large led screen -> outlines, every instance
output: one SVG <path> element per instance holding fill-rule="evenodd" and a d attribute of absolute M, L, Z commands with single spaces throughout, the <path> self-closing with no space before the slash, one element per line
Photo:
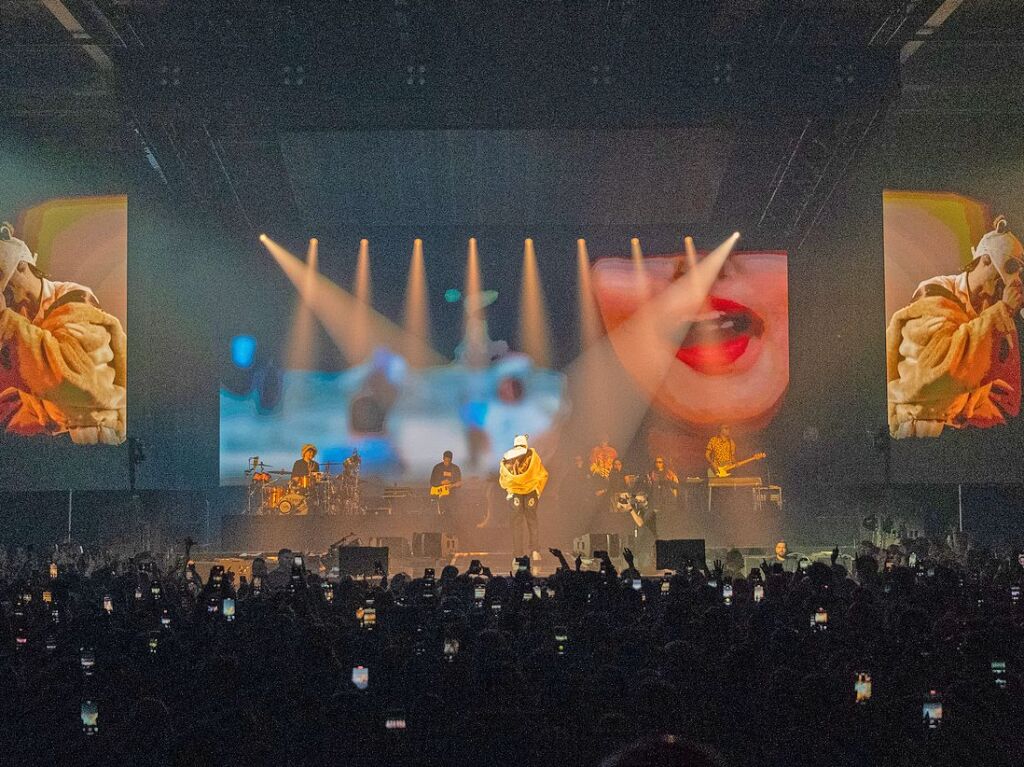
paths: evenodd
<path fill-rule="evenodd" d="M 886 310 L 886 364 L 889 432 L 893 438 L 946 440 L 981 431 L 1003 433 L 1019 419 L 1021 403 L 1021 360 L 1018 328 L 1022 303 L 1020 270 L 1024 261 L 1024 248 L 996 206 L 952 192 L 886 190 L 883 197 Z"/>
<path fill-rule="evenodd" d="M 0 429 L 4 443 L 39 443 L 45 441 L 78 445 L 118 445 L 126 440 L 127 358 L 127 197 L 118 195 L 56 198 L 34 205 L 0 225 Z"/>
<path fill-rule="evenodd" d="M 227 483 L 242 481 L 255 464 L 286 474 L 306 444 L 317 447 L 317 461 L 340 473 L 344 460 L 358 452 L 362 473 L 416 482 L 428 476 L 444 449 L 453 449 L 465 474 L 489 475 L 516 434 L 527 433 L 538 445 L 579 450 L 582 441 L 599 441 L 602 427 L 626 442 L 635 442 L 640 465 L 662 455 L 680 475 L 704 475 L 707 441 L 728 424 L 738 445 L 737 460 L 759 454 L 766 446 L 766 430 L 780 407 L 789 384 L 789 347 L 787 258 L 785 252 L 733 252 L 695 312 L 664 314 L 651 331 L 679 336 L 668 360 L 654 357 L 664 348 L 658 339 L 623 338 L 617 331 L 631 320 L 638 309 L 672 286 L 686 257 L 680 253 L 645 257 L 642 291 L 635 262 L 629 257 L 599 257 L 590 268 L 592 299 L 598 310 L 604 349 L 598 371 L 583 364 L 596 355 L 580 348 L 565 369 L 551 369 L 503 340 L 490 338 L 486 322 L 476 328 L 477 342 L 472 341 L 473 322 L 450 360 L 442 358 L 429 365 L 413 365 L 403 352 L 399 336 L 368 351 L 363 361 L 338 371 L 280 365 L 263 347 L 269 341 L 252 335 L 237 335 L 225 351 L 231 359 L 221 391 L 221 478 Z M 573 375 L 637 392 L 647 413 L 616 433 L 618 392 L 608 392 L 607 412 L 596 412 L 573 421 L 583 403 L 572 401 L 571 390 L 595 388 L 586 383 L 569 386 Z M 279 331 L 292 339 L 285 347 L 303 348 L 295 339 L 296 327 L 316 321 L 299 310 L 295 322 Z M 339 307 L 340 324 L 352 329 L 368 322 L 354 303 L 348 315 Z M 561 426 L 560 439 L 544 437 Z M 586 433 L 566 436 L 566 427 Z M 323 310 L 321 315 L 330 325 L 332 314 Z"/>
<path fill-rule="evenodd" d="M 657 339 L 625 338 L 639 308 L 678 286 L 694 257 L 703 260 L 718 243 L 698 239 L 696 255 L 683 253 L 683 238 L 695 228 L 722 229 L 710 221 L 731 136 L 719 126 L 647 130 L 480 130 L 307 133 L 284 136 L 282 152 L 297 199 L 319 240 L 277 244 L 271 231 L 250 284 L 229 294 L 220 348 L 220 477 L 223 485 L 259 481 L 285 486 L 308 445 L 323 470 L 342 475 L 345 461 L 358 454 L 361 475 L 403 484 L 424 484 L 445 450 L 451 450 L 465 477 L 491 477 L 517 434 L 526 434 L 561 478 L 604 437 L 612 439 L 630 474 L 647 473 L 660 455 L 681 476 L 706 476 L 708 441 L 729 424 L 739 460 L 761 454 L 789 384 L 787 253 L 737 247 L 685 311 L 670 308 L 655 319 Z M 409 353 L 410 320 L 421 314 L 430 321 L 412 334 L 423 348 Z M 662 345 L 662 331 L 673 339 L 671 349 Z"/>
<path fill-rule="evenodd" d="M 648 456 L 665 458 L 680 474 L 704 476 L 708 440 L 728 425 L 738 461 L 761 455 L 766 446 L 764 433 L 778 411 L 789 384 L 789 339 L 787 253 L 780 251 L 741 251 L 731 253 L 697 309 L 687 313 L 666 313 L 648 330 L 652 335 L 666 333 L 682 339 L 669 350 L 655 340 L 615 332 L 682 276 L 687 260 L 683 253 L 645 257 L 641 273 L 631 258 L 607 258 L 598 260 L 593 269 L 594 294 L 617 362 L 639 389 L 652 399 L 639 435 Z M 656 358 L 657 353 L 671 354 L 671 361 Z M 761 467 L 754 466 L 745 471 L 757 474 Z"/>

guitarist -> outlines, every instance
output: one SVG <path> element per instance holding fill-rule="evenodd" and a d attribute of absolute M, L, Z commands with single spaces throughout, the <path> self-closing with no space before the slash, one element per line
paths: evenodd
<path fill-rule="evenodd" d="M 736 442 L 731 438 L 729 425 L 724 424 L 720 426 L 718 434 L 710 438 L 705 449 L 705 458 L 711 469 L 717 474 L 720 468 L 724 466 L 729 466 L 736 463 Z"/>
<path fill-rule="evenodd" d="M 462 484 L 461 468 L 453 462 L 453 453 L 449 449 L 443 452 L 442 461 L 433 467 L 430 479 L 431 495 L 437 499 L 438 514 L 445 514 L 452 510 L 455 492 Z"/>

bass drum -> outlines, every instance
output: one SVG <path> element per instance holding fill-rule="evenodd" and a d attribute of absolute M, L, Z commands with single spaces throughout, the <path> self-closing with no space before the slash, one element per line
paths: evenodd
<path fill-rule="evenodd" d="M 265 509 L 277 509 L 287 493 L 287 488 L 282 486 L 270 485 L 266 485 L 262 488 L 263 498 L 263 504 Z"/>
<path fill-rule="evenodd" d="M 280 514 L 285 515 L 304 515 L 308 513 L 308 508 L 305 496 L 295 493 L 290 493 L 282 498 L 277 508 Z"/>

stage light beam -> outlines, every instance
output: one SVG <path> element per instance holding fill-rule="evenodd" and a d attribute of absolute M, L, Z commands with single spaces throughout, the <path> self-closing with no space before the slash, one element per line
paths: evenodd
<path fill-rule="evenodd" d="M 639 238 L 633 237 L 630 242 L 631 254 L 631 260 L 633 265 L 637 288 L 641 295 L 645 297 L 649 295 L 650 291 L 649 281 L 645 264 L 643 258 L 643 254 Z"/>
<path fill-rule="evenodd" d="M 317 359 L 316 346 L 316 330 L 313 313 L 308 296 L 315 290 L 318 265 L 318 239 L 312 238 L 309 242 L 303 280 L 303 288 L 299 294 L 288 342 L 287 369 L 294 370 L 313 370 Z"/>
<path fill-rule="evenodd" d="M 693 270 L 696 266 L 698 261 L 698 257 L 694 242 L 692 237 L 686 236 L 684 239 L 684 246 L 686 258 L 687 270 Z"/>
<path fill-rule="evenodd" d="M 519 338 L 522 349 L 534 362 L 537 366 L 546 367 L 550 364 L 550 336 L 546 303 L 541 284 L 534 246 L 532 239 L 527 238 L 524 242 L 523 267 L 520 296 Z"/>
<path fill-rule="evenodd" d="M 426 276 L 422 239 L 416 238 L 414 242 L 407 281 L 405 303 L 405 329 L 409 346 L 403 353 L 411 366 L 415 368 L 423 367 L 426 363 L 426 359 L 421 353 L 424 347 L 428 346 L 431 333 L 428 298 L 428 286 Z"/>
<path fill-rule="evenodd" d="M 592 285 L 590 264 L 586 241 L 581 238 L 577 240 L 577 278 L 579 325 L 580 341 L 582 349 L 586 349 L 600 338 L 602 333 L 602 327 Z"/>
<path fill-rule="evenodd" d="M 350 362 L 355 362 L 358 344 L 351 319 L 360 308 L 360 304 L 354 296 L 317 271 L 313 289 L 306 288 L 304 276 L 307 268 L 303 262 L 269 237 L 261 240 L 297 290 L 310 306 L 325 331 L 336 345 L 341 354 Z M 367 313 L 373 338 L 380 344 L 396 351 L 418 343 L 424 346 L 419 352 L 430 366 L 444 364 L 444 358 L 420 339 L 411 340 L 403 330 L 385 317 L 369 309 Z"/>
<path fill-rule="evenodd" d="M 739 237 L 734 234 L 714 249 L 692 269 L 647 301 L 626 321 L 584 351 L 567 370 L 569 397 L 574 406 L 571 415 L 558 431 L 557 439 L 562 455 L 586 454 L 596 438 L 605 433 L 615 445 L 629 445 L 676 359 L 675 355 L 693 322 L 679 319 L 696 317 L 700 312 L 715 281 Z M 615 348 L 627 348 L 637 351 L 632 363 L 641 369 L 625 370 L 616 353 Z"/>
<path fill-rule="evenodd" d="M 357 302 L 357 309 L 353 319 L 356 341 L 355 362 L 363 362 L 370 354 L 374 340 L 371 336 L 369 319 L 372 308 L 369 245 L 368 239 L 360 239 L 354 294 Z"/>
<path fill-rule="evenodd" d="M 489 358 L 487 347 L 488 339 L 485 308 L 483 304 L 482 281 L 476 237 L 468 240 L 464 300 L 464 331 L 463 336 L 464 358 L 475 365 L 484 365 Z"/>

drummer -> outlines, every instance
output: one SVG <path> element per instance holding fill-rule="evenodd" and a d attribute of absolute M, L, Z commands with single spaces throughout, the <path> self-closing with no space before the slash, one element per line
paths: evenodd
<path fill-rule="evenodd" d="M 314 474 L 319 473 L 320 469 L 320 465 L 314 459 L 318 451 L 315 445 L 311 444 L 305 444 L 302 448 L 302 457 L 294 463 L 291 474 L 291 480 L 293 485 L 300 485 L 304 487 L 308 487 L 310 482 L 309 477 Z"/>

